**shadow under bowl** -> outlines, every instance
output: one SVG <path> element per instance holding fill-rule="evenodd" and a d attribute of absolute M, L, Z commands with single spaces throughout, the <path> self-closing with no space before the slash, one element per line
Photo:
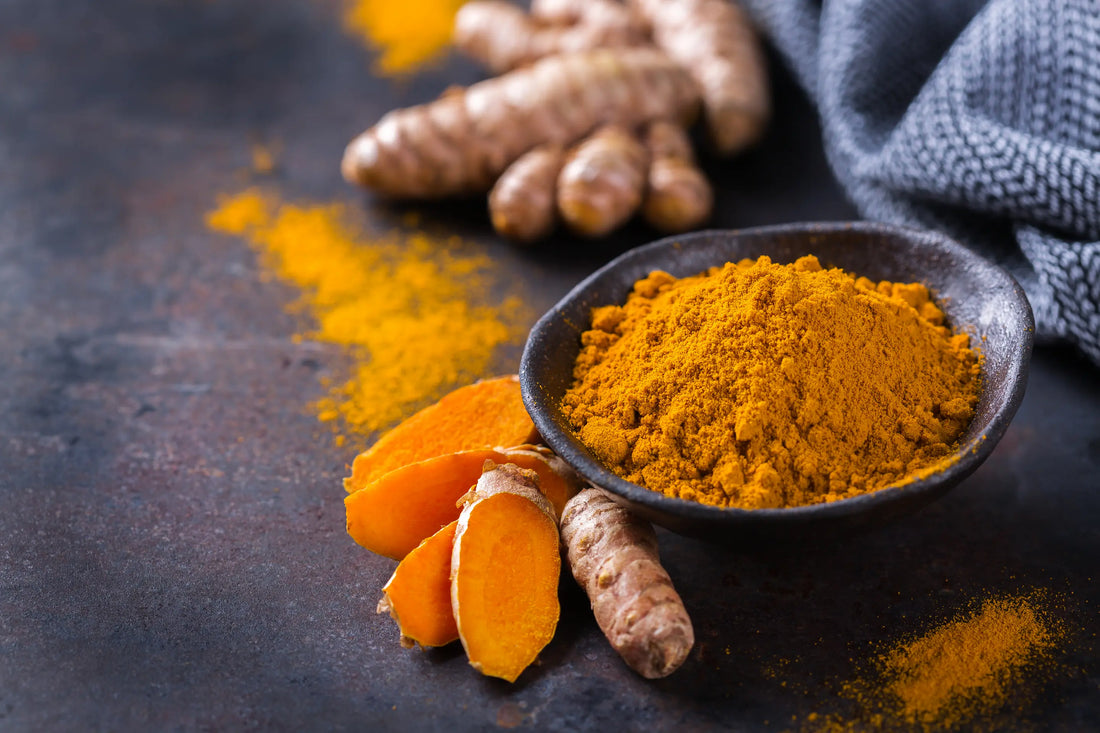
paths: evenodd
<path fill-rule="evenodd" d="M 588 481 L 607 490 L 642 517 L 678 533 L 727 544 L 767 541 L 803 541 L 840 536 L 886 523 L 925 506 L 970 475 L 991 454 L 1023 398 L 1034 333 L 1033 313 L 1021 288 L 1009 274 L 941 234 L 872 222 L 848 223 L 792 224 L 741 230 L 703 231 L 664 239 L 628 251 L 585 279 L 540 319 L 532 329 L 521 360 L 520 377 L 525 404 L 544 440 Z M 959 441 L 954 462 L 935 474 L 906 484 L 835 502 L 780 509 L 721 508 L 669 497 L 620 478 L 600 462 L 578 438 L 561 411 L 562 398 L 573 381 L 573 367 L 593 307 L 624 303 L 635 282 L 657 268 L 678 277 L 696 274 L 713 266 L 766 254 L 778 263 L 788 263 L 806 254 L 815 254 L 824 266 L 835 266 L 876 281 L 924 282 L 956 331 L 967 332 L 983 355 L 981 395 L 970 425 Z"/>

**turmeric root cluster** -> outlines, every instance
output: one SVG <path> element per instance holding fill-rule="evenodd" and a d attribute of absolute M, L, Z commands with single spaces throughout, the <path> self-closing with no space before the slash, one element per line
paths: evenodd
<path fill-rule="evenodd" d="M 673 233 L 697 227 L 709 218 L 714 198 L 709 183 L 696 164 L 687 131 L 701 107 L 713 148 L 721 154 L 733 154 L 758 141 L 771 113 L 761 48 L 746 15 L 728 0 L 533 0 L 529 14 L 503 0 L 472 0 L 456 15 L 454 45 L 500 75 L 464 89 L 451 89 L 433 103 L 392 111 L 348 145 L 341 168 L 346 179 L 395 198 L 431 198 L 489 191 L 490 218 L 498 233 L 524 243 L 547 237 L 559 220 L 580 235 L 599 237 L 615 229 L 639 212 L 656 229 Z"/>
<path fill-rule="evenodd" d="M 400 562 L 384 589 L 377 612 L 390 614 L 399 626 L 402 646 L 434 647 L 460 640 L 472 665 L 484 674 L 514 682 L 553 637 L 559 617 L 558 586 L 561 563 L 559 545 L 564 542 L 574 576 L 589 594 L 600 625 L 624 660 L 645 677 L 666 676 L 682 663 L 692 643 L 690 622 L 657 557 L 654 530 L 593 489 L 580 492 L 576 474 L 550 450 L 529 443 L 539 437 L 523 406 L 516 376 L 482 381 L 456 391 L 402 423 L 355 460 L 351 476 L 345 480 L 348 532 L 361 546 Z"/>

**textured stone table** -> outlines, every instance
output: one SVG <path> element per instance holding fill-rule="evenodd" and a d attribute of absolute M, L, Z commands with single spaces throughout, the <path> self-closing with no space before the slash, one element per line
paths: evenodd
<path fill-rule="evenodd" d="M 460 60 L 402 83 L 370 78 L 368 51 L 340 30 L 337 2 L 203 0 L 8 0 L 0 5 L 0 614 L 0 731 L 269 729 L 458 730 L 522 726 L 546 730 L 783 729 L 833 705 L 836 689 L 877 641 L 896 639 L 985 595 L 1043 587 L 1061 595 L 1074 638 L 1060 657 L 1066 670 L 1053 676 L 1023 716 L 1041 729 L 1078 730 L 1100 726 L 1096 571 L 1100 542 L 1100 380 L 1096 371 L 1067 349 L 1038 350 L 1026 400 L 1002 444 L 984 467 L 942 501 L 890 527 L 836 544 L 736 552 L 662 533 L 663 553 L 695 620 L 700 643 L 686 667 L 669 679 L 648 683 L 631 674 L 607 647 L 573 584 L 563 583 L 564 621 L 554 641 L 515 687 L 478 676 L 456 646 L 428 653 L 401 651 L 392 622 L 374 614 L 374 603 L 394 563 L 359 550 L 345 534 L 340 480 L 355 450 L 338 448 L 303 405 L 320 394 L 318 373 L 339 374 L 343 357 L 335 349 L 291 342 L 297 322 L 282 310 L 293 293 L 262 278 L 246 245 L 205 231 L 201 220 L 218 193 L 246 186 L 253 142 L 279 147 L 279 167 L 267 181 L 289 199 L 346 201 L 353 206 L 378 206 L 340 181 L 336 166 L 346 140 L 391 107 L 430 99 L 447 85 L 479 79 L 480 71 Z M 826 169 L 811 111 L 787 78 L 777 72 L 777 123 L 763 147 L 734 162 L 709 165 L 719 187 L 717 225 L 737 226 L 854 216 Z M 607 257 L 654 236 L 638 225 L 596 248 L 568 240 L 551 249 L 519 254 L 493 237 L 479 206 L 443 205 L 437 219 L 485 247 L 529 287 L 529 303 L 540 312 Z"/>

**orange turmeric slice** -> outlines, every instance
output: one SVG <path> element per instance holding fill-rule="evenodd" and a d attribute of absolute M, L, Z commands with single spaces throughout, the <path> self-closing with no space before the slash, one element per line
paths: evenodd
<path fill-rule="evenodd" d="M 511 449 L 480 449 L 439 456 L 405 466 L 389 472 L 345 498 L 347 531 L 357 543 L 378 554 L 400 560 L 426 538 L 461 515 L 457 503 L 478 480 L 487 459 L 497 463 L 513 463 L 537 473 L 542 491 L 552 503 L 557 516 L 579 488 L 576 476 L 563 460 L 547 450 L 529 445 Z"/>
<path fill-rule="evenodd" d="M 450 571 L 453 542 L 458 521 L 447 525 L 421 543 L 402 560 L 383 590 L 384 594 L 378 606 L 378 613 L 388 612 L 399 626 L 402 646 L 409 648 L 415 643 L 425 647 L 443 646 L 460 638 L 451 606 L 451 588 Z"/>
<path fill-rule="evenodd" d="M 344 480 L 344 487 L 350 493 L 361 489 L 391 470 L 433 457 L 472 449 L 496 446 L 510 446 L 538 442 L 539 436 L 522 402 L 518 375 L 508 375 L 478 382 L 458 389 L 445 396 L 438 402 L 419 411 L 382 436 L 371 448 L 357 456 L 353 463 L 351 476 Z"/>
<path fill-rule="evenodd" d="M 560 574 L 559 533 L 552 506 L 538 489 L 536 473 L 511 465 L 489 466 L 468 498 L 458 522 L 452 554 L 451 575 L 451 602 L 460 638 L 471 665 L 484 674 L 514 682 L 553 637 L 560 614 L 558 584 Z"/>

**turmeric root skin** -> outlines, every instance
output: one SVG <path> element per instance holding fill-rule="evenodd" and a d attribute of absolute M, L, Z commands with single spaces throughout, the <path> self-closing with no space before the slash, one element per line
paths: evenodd
<path fill-rule="evenodd" d="M 502 73 L 551 55 L 598 49 L 641 45 L 648 41 L 640 23 L 633 22 L 633 16 L 626 7 L 615 3 L 597 1 L 585 8 L 579 8 L 577 14 L 563 23 L 560 18 L 546 22 L 533 11 L 530 17 L 517 6 L 502 0 L 472 0 L 462 6 L 456 16 L 453 40 L 455 46 L 496 73 Z"/>
<path fill-rule="evenodd" d="M 653 48 L 642 47 L 549 56 L 528 66 L 451 93 L 431 103 L 389 112 L 378 124 L 350 142 L 341 166 L 345 178 L 389 196 L 429 198 L 485 191 L 515 159 L 540 143 L 568 145 L 602 124 L 616 123 L 631 127 L 662 117 L 690 123 L 698 107 L 699 91 L 689 74 L 666 56 Z"/>
<path fill-rule="evenodd" d="M 673 123 L 659 121 L 651 124 L 646 132 L 646 146 L 650 155 L 650 164 L 645 198 L 642 209 L 645 219 L 657 229 L 671 233 L 681 232 L 696 228 L 709 218 L 713 204 L 713 190 L 705 176 L 694 162 L 690 141 L 685 131 Z"/>
<path fill-rule="evenodd" d="M 655 43 L 691 73 L 703 94 L 704 113 L 710 135 L 718 152 L 728 155 L 750 146 L 761 137 L 772 112 L 765 60 L 759 39 L 747 15 L 734 0 L 630 0 L 630 4 L 651 26 Z"/>
<path fill-rule="evenodd" d="M 563 219 L 570 228 L 579 234 L 591 237 L 602 236 L 617 228 L 630 218 L 640 207 L 645 188 L 648 159 L 647 152 L 636 136 L 622 126 L 610 125 L 601 129 L 578 145 L 560 172 L 557 189 L 558 207 Z"/>
<path fill-rule="evenodd" d="M 600 489 L 588 488 L 567 503 L 561 522 L 561 534 L 573 575 L 589 596 L 596 620 L 611 644 L 629 666 L 646 678 L 660 678 L 671 674 L 685 661 L 694 643 L 694 634 L 690 619 L 667 573 L 660 564 L 655 532 L 649 524 L 637 518 Z"/>
<path fill-rule="evenodd" d="M 505 170 L 494 186 L 489 197 L 489 207 L 491 220 L 496 231 L 512 240 L 520 242 L 531 242 L 546 236 L 553 230 L 557 217 L 556 194 L 557 179 L 564 160 L 564 153 L 560 146 L 539 146 L 524 154 Z"/>

